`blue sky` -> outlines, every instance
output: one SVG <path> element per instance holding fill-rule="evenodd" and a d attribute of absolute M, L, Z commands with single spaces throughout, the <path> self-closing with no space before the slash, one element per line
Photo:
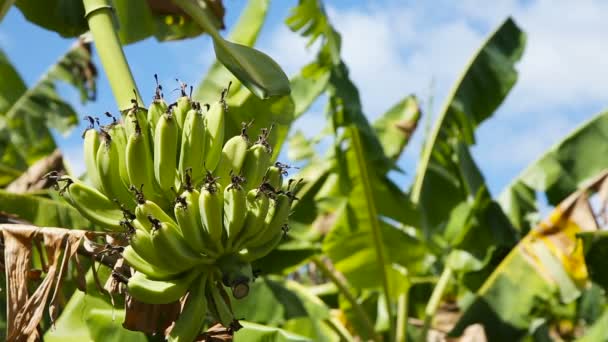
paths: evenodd
<path fill-rule="evenodd" d="M 352 77 L 360 89 L 365 112 L 372 121 L 406 95 L 414 93 L 421 99 L 426 121 L 439 109 L 449 89 L 485 37 L 510 14 L 528 36 L 527 48 L 518 68 L 520 75 L 518 83 L 497 113 L 479 128 L 473 153 L 495 195 L 528 164 L 575 127 L 605 108 L 608 101 L 608 45 L 603 43 L 608 35 L 608 24 L 603 14 L 608 12 L 608 3 L 597 1 L 572 2 L 535 0 L 527 1 L 498 1 L 489 6 L 487 1 L 358 1 L 325 1 L 332 23 L 341 32 L 343 40 L 343 56 L 350 68 Z M 174 89 L 176 77 L 194 85 L 199 81 L 214 58 L 209 39 L 205 36 L 189 40 L 160 44 L 152 38 L 126 47 L 125 51 L 140 90 L 145 100 L 150 101 L 154 89 L 153 74 L 158 73 L 166 90 Z M 42 73 L 64 53 L 72 41 L 28 23 L 14 7 L 0 24 L 0 46 L 8 55 L 28 84 L 33 85 Z M 257 46 L 277 60 L 291 76 L 313 57 L 315 50 L 306 50 L 304 41 L 285 27 L 283 21 L 289 10 L 297 1 L 275 0 Z M 61 91 L 75 106 L 81 114 L 99 115 L 108 110 L 117 112 L 106 78 L 102 73 L 99 82 L 98 102 L 81 106 L 75 92 L 62 86 Z M 83 168 L 79 127 L 66 137 L 57 138 L 68 160 L 78 172 Z M 398 179 L 406 184 L 414 171 L 426 122 L 422 122 L 402 161 L 402 167 L 409 174 Z M 296 124 L 308 135 L 314 135 L 324 122 L 323 108 L 319 103 Z M 235 21 L 245 1 L 227 0 L 227 27 Z M 168 99 L 174 99 L 178 93 L 168 93 Z"/>

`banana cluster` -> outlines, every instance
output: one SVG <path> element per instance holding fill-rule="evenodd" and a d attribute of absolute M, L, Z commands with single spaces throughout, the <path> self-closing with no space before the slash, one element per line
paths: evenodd
<path fill-rule="evenodd" d="M 248 125 L 244 124 L 240 134 L 224 141 L 224 125 L 227 108 L 224 89 L 219 100 L 211 105 L 202 105 L 189 99 L 182 85 L 182 96 L 170 106 L 163 99 L 159 85 L 154 100 L 147 110 L 138 106 L 135 100 L 131 109 L 122 114 L 122 120 L 113 119 L 109 125 L 101 126 L 98 119 L 87 117 L 91 124 L 83 134 L 85 162 L 89 184 L 70 177 L 59 177 L 66 184 L 60 191 L 72 206 L 93 223 L 105 229 L 127 232 L 129 244 L 124 248 L 123 257 L 136 272 L 127 283 L 130 295 L 144 303 L 170 303 L 189 293 L 182 316 L 202 318 L 208 309 L 227 327 L 233 320 L 229 304 L 224 299 L 222 284 L 230 288 L 237 299 L 246 296 L 253 277 L 251 262 L 268 254 L 279 244 L 285 233 L 292 202 L 295 198 L 290 191 L 291 181 L 283 187 L 283 181 L 288 165 L 271 162 L 272 150 L 268 142 L 269 129 L 263 129 L 255 141 L 250 141 L 247 132 Z M 190 325 L 178 321 L 174 329 L 178 330 Z"/>

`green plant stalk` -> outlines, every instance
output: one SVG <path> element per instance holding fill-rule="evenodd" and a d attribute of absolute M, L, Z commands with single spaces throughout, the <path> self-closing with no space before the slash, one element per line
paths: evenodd
<path fill-rule="evenodd" d="M 453 271 L 450 267 L 446 266 L 443 271 L 438 282 L 435 287 L 427 304 L 425 311 L 425 315 L 424 324 L 420 336 L 419 341 L 423 342 L 427 340 L 427 335 L 432 322 L 433 318 L 437 311 L 441 302 L 441 300 L 446 289 L 449 281 L 452 275 Z"/>
<path fill-rule="evenodd" d="M 371 228 L 377 258 L 377 262 L 382 276 L 383 288 L 386 300 L 386 308 L 389 319 L 389 337 L 392 342 L 395 332 L 395 323 L 393 319 L 393 315 L 388 278 L 385 268 L 386 262 L 386 252 L 383 243 L 382 234 L 378 220 L 378 216 L 375 204 L 369 177 L 368 170 L 366 165 L 367 161 L 365 157 L 358 129 L 352 124 L 349 129 L 351 134 L 352 147 L 355 153 L 357 162 L 361 175 L 361 180 L 366 200 L 368 214 L 370 218 Z"/>
<path fill-rule="evenodd" d="M 336 286 L 340 292 L 351 305 L 355 313 L 364 324 L 367 331 L 370 336 L 373 336 L 375 341 L 380 341 L 379 337 L 377 336 L 372 322 L 370 318 L 357 301 L 355 297 L 350 291 L 347 284 L 346 284 L 331 270 L 328 267 L 318 256 L 314 256 L 311 260 L 325 276 L 331 280 Z"/>
<path fill-rule="evenodd" d="M 121 111 L 126 110 L 132 107 L 131 99 L 135 96 L 139 105 L 144 106 L 143 102 L 138 90 L 118 37 L 114 24 L 114 16 L 113 9 L 107 0 L 83 0 L 87 20 L 102 64 L 109 81 L 113 94 L 118 106 Z"/>
<path fill-rule="evenodd" d="M 409 291 L 410 287 L 408 285 L 406 292 L 400 295 L 398 299 L 397 324 L 396 322 L 396 336 L 395 341 L 402 342 L 407 342 L 407 337 L 408 311 L 408 307 Z"/>

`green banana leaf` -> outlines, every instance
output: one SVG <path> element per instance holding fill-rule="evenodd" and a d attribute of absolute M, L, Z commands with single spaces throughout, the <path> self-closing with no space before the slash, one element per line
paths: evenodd
<path fill-rule="evenodd" d="M 440 230 L 447 220 L 451 210 L 461 202 L 475 196 L 479 188 L 484 182 L 468 150 L 468 146 L 475 143 L 474 131 L 485 119 L 489 118 L 502 102 L 517 80 L 517 73 L 514 66 L 523 53 L 526 39 L 525 35 L 510 17 L 489 37 L 476 54 L 454 87 L 425 142 L 411 194 L 415 203 L 419 203 L 423 218 L 422 223 L 428 235 Z"/>
<path fill-rule="evenodd" d="M 234 340 L 253 341 L 278 342 L 312 342 L 314 340 L 288 332 L 284 330 L 277 328 L 262 325 L 243 321 L 239 321 L 243 326 L 243 328 L 236 332 L 234 336 Z"/>
<path fill-rule="evenodd" d="M 578 342 L 585 342 L 604 341 L 608 340 L 608 307 L 604 311 L 604 312 L 600 318 L 587 330 L 584 336 L 576 340 Z"/>
<path fill-rule="evenodd" d="M 411 95 L 405 98 L 394 105 L 385 113 L 372 124 L 376 134 L 379 138 L 386 156 L 393 160 L 397 160 L 404 150 L 417 126 L 421 113 L 419 103 L 415 96 Z"/>
<path fill-rule="evenodd" d="M 537 212 L 536 201 L 536 192 L 545 193 L 550 204 L 555 205 L 567 195 L 575 190 L 585 181 L 602 170 L 608 168 L 608 115 L 608 111 L 599 114 L 577 128 L 545 153 L 535 162 L 531 164 L 504 189 L 500 195 L 499 201 L 503 209 L 514 225 L 521 233 L 525 233 L 530 229 L 531 221 L 530 217 Z"/>
<path fill-rule="evenodd" d="M 3 93 L 3 99 L 0 103 L 0 181 L 0 186 L 8 183 L 29 166 L 39 159 L 51 153 L 56 147 L 54 140 L 51 133 L 51 128 L 65 134 L 78 123 L 78 116 L 72 106 L 62 99 L 56 91 L 56 82 L 65 82 L 71 85 L 80 92 L 81 101 L 85 102 L 95 97 L 95 87 L 96 77 L 91 61 L 90 45 L 82 42 L 78 42 L 70 48 L 66 54 L 60 58 L 56 64 L 52 65 L 34 86 L 26 90 L 22 81 L 4 54 L 0 52 L 1 71 L 7 71 L 7 77 L 0 78 L 0 90 L 15 87 L 11 92 Z"/>
<path fill-rule="evenodd" d="M 269 0 L 250 0 L 247 5 L 243 10 L 237 22 L 232 28 L 228 38 L 230 41 L 247 46 L 253 46 L 265 21 L 268 9 Z M 231 95 L 240 90 L 241 83 L 225 68 L 223 64 L 216 60 L 209 69 L 206 74 L 193 93 L 193 98 L 199 101 L 205 101 L 209 102 L 216 99 L 224 88 L 231 82 Z"/>
<path fill-rule="evenodd" d="M 147 0 L 112 0 L 117 19 L 118 36 L 123 44 L 130 44 L 154 36 L 160 41 L 181 39 L 193 37 L 201 34 L 203 30 L 179 9 L 169 1 Z M 17 0 L 15 4 L 29 21 L 46 29 L 54 31 L 65 37 L 77 37 L 88 30 L 83 1 L 50 0 L 41 2 L 33 0 Z M 221 1 L 209 2 L 211 10 L 217 20 L 215 24 L 219 27 L 223 26 L 222 19 L 224 15 L 224 11 Z"/>
<path fill-rule="evenodd" d="M 582 240 L 585 252 L 585 261 L 588 268 L 591 279 L 597 284 L 601 286 L 606 291 L 608 291 L 608 275 L 605 271 L 605 264 L 608 257 L 608 231 L 598 231 L 596 232 L 583 232 L 578 235 Z"/>
<path fill-rule="evenodd" d="M 5 212 L 14 215 L 19 219 L 24 220 L 40 227 L 62 227 L 72 229 L 90 229 L 91 225 L 78 211 L 63 201 L 59 201 L 39 196 L 24 194 L 16 194 L 0 190 L 0 212 Z"/>

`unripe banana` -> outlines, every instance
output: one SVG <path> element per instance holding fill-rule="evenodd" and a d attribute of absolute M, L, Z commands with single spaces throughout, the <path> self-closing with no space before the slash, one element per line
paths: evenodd
<path fill-rule="evenodd" d="M 65 188 L 60 191 L 60 194 L 64 195 L 67 193 L 69 200 L 73 207 L 77 209 L 80 213 L 92 223 L 98 225 L 102 228 L 117 231 L 121 231 L 122 227 L 120 222 L 123 220 L 123 213 L 115 202 L 107 198 L 104 194 L 93 188 L 88 186 L 81 182 L 68 177 L 65 177 L 59 180 L 67 182 Z"/>
<path fill-rule="evenodd" d="M 129 294 L 134 298 L 142 302 L 150 304 L 165 304 L 177 301 L 185 294 L 193 281 L 201 272 L 194 270 L 181 276 L 172 279 L 164 280 L 154 280 L 149 278 L 146 274 L 138 272 L 133 275 L 129 280 L 127 284 Z"/>
<path fill-rule="evenodd" d="M 205 116 L 205 154 L 206 152 L 205 161 L 205 166 L 207 170 L 214 170 L 217 166 L 221 156 L 222 147 L 224 143 L 224 132 L 226 104 L 223 99 L 211 105 L 209 110 Z"/>
<path fill-rule="evenodd" d="M 265 229 L 265 218 L 268 212 L 270 200 L 266 192 L 262 191 L 259 188 L 250 190 L 247 194 L 247 214 L 244 226 L 245 227 L 234 243 L 233 251 L 239 251 L 243 245 L 247 244 L 247 241 L 255 237 Z"/>
<path fill-rule="evenodd" d="M 153 224 L 153 229 L 151 235 L 153 246 L 161 254 L 160 258 L 166 258 L 168 264 L 169 262 L 175 271 L 184 271 L 200 264 L 207 263 L 212 263 L 211 259 L 204 257 L 199 253 L 192 250 L 185 241 L 179 229 L 175 224 L 168 222 L 162 222 L 150 216 L 149 219 Z"/>
<path fill-rule="evenodd" d="M 226 142 L 222 149 L 220 161 L 214 173 L 219 179 L 218 182 L 224 187 L 228 186 L 231 181 L 231 174 L 239 175 L 243 166 L 249 145 L 247 136 L 244 129 L 241 134 L 233 137 Z"/>
<path fill-rule="evenodd" d="M 102 129 L 101 134 L 103 142 L 101 143 L 97 152 L 96 162 L 99 178 L 105 193 L 110 199 L 117 200 L 128 209 L 131 210 L 135 208 L 135 202 L 133 196 L 129 191 L 120 178 L 120 160 L 118 148 L 108 133 Z"/>
<path fill-rule="evenodd" d="M 204 273 L 192 283 L 190 290 L 182 311 L 168 335 L 168 340 L 171 342 L 189 342 L 194 341 L 199 334 L 204 324 L 208 308 L 206 294 L 205 294 L 209 277 Z"/>
<path fill-rule="evenodd" d="M 229 304 L 225 300 L 223 294 L 222 296 L 223 289 L 220 284 L 216 284 L 212 281 L 207 288 L 208 293 L 210 296 L 209 306 L 210 306 L 212 313 L 219 322 L 225 327 L 230 327 L 234 320 L 234 316 L 231 309 Z"/>
<path fill-rule="evenodd" d="M 274 201 L 271 202 L 268 212 L 265 218 L 265 227 L 263 231 L 253 238 L 246 242 L 247 249 L 258 247 L 263 245 L 275 238 L 277 234 L 281 234 L 283 227 L 287 224 L 293 198 L 291 194 L 287 193 L 279 193 Z"/>
<path fill-rule="evenodd" d="M 136 129 L 134 133 L 129 136 L 126 151 L 126 164 L 128 174 L 131 184 L 138 188 L 141 188 L 145 197 L 157 203 L 163 207 L 167 207 L 168 202 L 156 189 L 160 188 L 156 181 L 154 174 L 154 168 L 152 154 L 146 145 L 145 139 L 146 135 L 136 124 Z"/>
<path fill-rule="evenodd" d="M 149 219 L 149 215 L 163 222 L 169 222 L 176 225 L 175 221 L 159 206 L 155 202 L 145 199 L 142 193 L 133 187 L 130 189 L 135 192 L 137 201 L 137 205 L 135 209 L 135 214 L 136 218 L 146 231 L 151 232 L 152 228 L 152 224 Z"/>
<path fill-rule="evenodd" d="M 154 134 L 158 120 L 160 119 L 161 115 L 167 111 L 168 107 L 167 103 L 164 101 L 162 93 L 162 87 L 158 83 L 158 79 L 156 74 L 155 76 L 157 85 L 154 98 L 148 109 L 147 115 L 147 119 L 149 126 L 151 136 L 154 136 Z"/>
<path fill-rule="evenodd" d="M 290 167 L 285 164 L 279 163 L 281 162 L 277 162 L 268 168 L 265 174 L 264 178 L 267 183 L 272 186 L 273 190 L 279 191 L 283 184 L 283 177 L 288 174 L 286 170 Z"/>
<path fill-rule="evenodd" d="M 261 258 L 267 255 L 275 249 L 280 243 L 283 239 L 286 233 L 280 232 L 274 232 L 272 237 L 267 241 L 263 244 L 258 246 L 252 247 L 248 247 L 246 253 L 242 255 L 243 259 L 248 262 L 252 262 L 253 261 Z"/>
<path fill-rule="evenodd" d="M 173 114 L 169 113 L 165 113 L 160 118 L 156 126 L 154 148 L 154 174 L 161 190 L 167 194 L 171 192 L 171 188 L 175 185 L 176 171 L 176 161 L 178 157 L 178 136 L 179 130 Z"/>
<path fill-rule="evenodd" d="M 123 225 L 127 227 L 129 231 L 129 244 L 137 254 L 149 263 L 156 266 L 161 269 L 170 270 L 171 268 L 163 262 L 163 258 L 160 258 L 153 245 L 150 234 L 137 219 L 130 223 L 127 221 L 123 221 Z"/>
<path fill-rule="evenodd" d="M 202 223 L 205 230 L 210 239 L 214 244 L 214 250 L 220 253 L 224 250 L 222 241 L 223 237 L 223 190 L 220 185 L 212 181 L 204 185 L 200 192 L 199 203 L 199 209 Z"/>
<path fill-rule="evenodd" d="M 260 139 L 252 146 L 248 149 L 242 172 L 246 180 L 248 189 L 258 187 L 261 183 L 272 156 L 272 152 L 264 137 L 260 135 Z"/>
<path fill-rule="evenodd" d="M 139 131 L 143 133 L 144 139 L 146 144 L 151 152 L 152 143 L 151 141 L 150 130 L 147 118 L 147 112 L 145 108 L 139 107 L 136 101 L 132 99 L 133 106 L 132 108 L 123 113 L 123 123 L 125 130 L 126 136 L 129 137 Z"/>
<path fill-rule="evenodd" d="M 114 123 L 106 127 L 108 133 L 112 139 L 112 143 L 116 146 L 116 150 L 118 151 L 119 163 L 119 171 L 120 177 L 125 187 L 128 189 L 131 183 L 129 179 L 128 174 L 126 163 L 126 152 L 127 138 L 125 130 L 124 125 L 119 123 Z"/>
<path fill-rule="evenodd" d="M 188 112 L 188 111 L 192 109 L 192 103 L 191 99 L 187 95 L 185 89 L 186 85 L 181 83 L 181 96 L 176 102 L 176 106 L 174 112 L 179 129 L 180 127 L 180 133 L 182 129 Z"/>
<path fill-rule="evenodd" d="M 148 278 L 156 280 L 160 280 L 173 279 L 177 277 L 179 273 L 177 275 L 176 273 L 152 264 L 145 259 L 134 250 L 132 246 L 126 246 L 122 253 L 123 258 L 127 261 L 128 264 L 138 272 L 146 274 Z"/>
<path fill-rule="evenodd" d="M 178 169 L 182 179 L 185 177 L 185 173 L 187 169 L 191 169 L 191 175 L 194 185 L 204 178 L 205 148 L 205 135 L 206 131 L 204 125 L 204 117 L 199 105 L 195 103 L 192 109 L 188 111 L 183 127 L 181 138 L 181 147 L 180 151 Z"/>
<path fill-rule="evenodd" d="M 224 204 L 223 225 L 226 232 L 227 240 L 225 245 L 227 250 L 231 248 L 232 244 L 244 226 L 246 215 L 246 193 L 241 185 L 242 179 L 235 175 L 231 184 L 227 186 L 224 192 Z"/>
<path fill-rule="evenodd" d="M 192 250 L 205 254 L 212 257 L 216 257 L 218 255 L 209 248 L 210 241 L 206 239 L 205 232 L 203 227 L 199 209 L 199 203 L 200 193 L 196 190 L 192 189 L 190 190 L 186 190 L 176 201 L 174 213 L 180 229 L 185 241 Z"/>
<path fill-rule="evenodd" d="M 100 139 L 98 131 L 91 127 L 85 131 L 83 135 L 84 143 L 83 148 L 84 156 L 84 160 L 87 172 L 87 178 L 89 182 L 95 189 L 104 191 L 103 190 L 99 177 L 96 164 L 96 159 L 97 151 L 99 147 L 100 143 Z"/>

